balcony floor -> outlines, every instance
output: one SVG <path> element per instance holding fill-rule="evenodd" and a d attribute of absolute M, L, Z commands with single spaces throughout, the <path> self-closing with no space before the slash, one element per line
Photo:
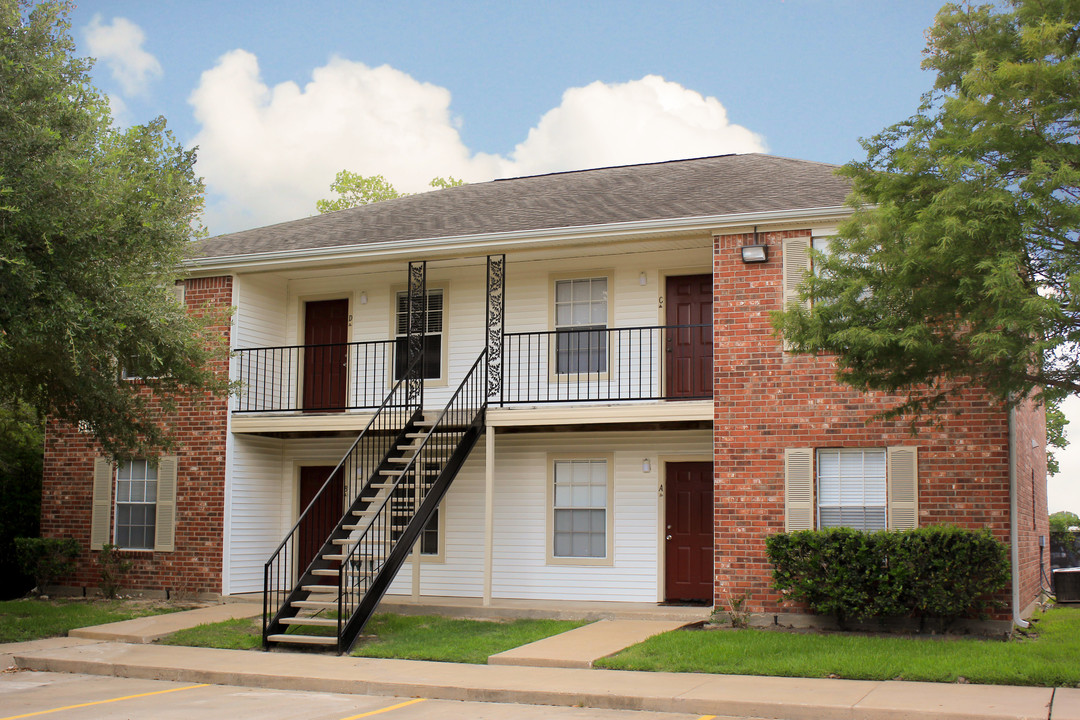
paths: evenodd
<path fill-rule="evenodd" d="M 633 426 L 684 425 L 689 423 L 706 426 L 712 423 L 714 409 L 712 400 L 688 400 L 684 401 L 644 401 L 578 404 L 570 403 L 556 403 L 499 407 L 492 404 L 487 410 L 486 423 L 489 427 L 520 431 L 531 429 L 551 429 L 566 426 Z M 244 413 L 231 415 L 231 431 L 235 434 L 252 434 L 280 437 L 353 435 L 363 430 L 371 420 L 372 411 L 349 411 L 334 413 Z"/>

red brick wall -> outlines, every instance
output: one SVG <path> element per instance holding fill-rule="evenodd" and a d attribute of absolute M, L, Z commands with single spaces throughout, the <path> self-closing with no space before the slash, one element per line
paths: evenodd
<path fill-rule="evenodd" d="M 1017 536 L 1019 553 L 1018 568 L 1020 587 L 1020 609 L 1022 610 L 1034 600 L 1044 585 L 1049 591 L 1049 528 L 1046 483 L 1046 434 L 1044 409 L 1029 400 L 1016 407 L 1014 418 L 1016 457 Z M 1039 538 L 1044 538 L 1046 546 L 1040 555 Z M 1040 573 L 1040 556 L 1042 561 L 1042 569 Z"/>
<path fill-rule="evenodd" d="M 134 564 L 123 580 L 124 589 L 194 593 L 221 593 L 227 398 L 206 394 L 179 401 L 176 414 L 168 419 L 177 440 L 178 471 L 177 478 L 175 552 L 128 551 L 122 554 Z M 60 582 L 64 585 L 94 589 L 100 580 L 95 552 L 89 552 L 94 458 L 103 454 L 95 442 L 72 426 L 50 420 L 46 432 L 42 506 L 42 535 L 48 537 L 74 537 L 84 547 L 77 571 Z M 229 308 L 232 301 L 232 277 L 225 276 L 187 280 L 185 299 L 189 312 L 199 314 L 206 308 Z M 221 360 L 217 368 L 220 373 L 228 373 L 228 360 Z M 230 329 L 227 324 L 216 328 L 228 340 Z"/>
<path fill-rule="evenodd" d="M 723 608 L 728 598 L 746 597 L 749 611 L 771 613 L 800 611 L 771 588 L 771 568 L 765 554 L 765 536 L 784 531 L 784 448 L 918 446 L 919 524 L 951 523 L 972 528 L 988 527 L 1001 542 L 1009 544 L 1009 483 L 1008 412 L 975 392 L 967 392 L 950 403 L 934 424 L 920 423 L 918 436 L 913 436 L 907 421 L 869 421 L 874 414 L 896 403 L 882 393 L 861 394 L 833 380 L 834 362 L 827 356 L 796 356 L 782 351 L 782 343 L 771 333 L 770 314 L 782 305 L 782 239 L 810 235 L 805 231 L 761 233 L 758 240 L 770 246 L 768 263 L 742 264 L 738 248 L 753 241 L 753 235 L 728 235 L 715 238 L 714 267 L 714 347 L 716 371 L 714 396 L 716 601 Z M 1045 483 L 1036 489 L 1045 534 Z M 1041 435 L 1041 426 L 1029 417 L 1030 435 Z"/>

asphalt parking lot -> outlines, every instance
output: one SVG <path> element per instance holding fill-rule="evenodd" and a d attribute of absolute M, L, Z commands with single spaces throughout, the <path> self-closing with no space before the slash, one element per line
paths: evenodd
<path fill-rule="evenodd" d="M 166 720 L 236 720 L 240 718 L 324 720 L 356 720 L 375 716 L 387 720 L 454 720 L 466 718 L 481 720 L 538 720 L 549 718 L 564 720 L 702 720 L 703 716 L 682 714 L 454 701 L 431 699 L 289 691 L 59 673 L 21 671 L 0 673 L 0 720 L 13 720 L 32 717 L 83 720 L 118 720 L 136 717 Z"/>

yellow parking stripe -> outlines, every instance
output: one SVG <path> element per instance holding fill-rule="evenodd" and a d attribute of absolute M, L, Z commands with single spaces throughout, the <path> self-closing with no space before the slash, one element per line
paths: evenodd
<path fill-rule="evenodd" d="M 699 720 L 715 720 L 716 716 L 714 715 L 706 715 L 701 717 L 697 719 Z"/>
<path fill-rule="evenodd" d="M 380 714 L 415 704 L 425 701 L 425 698 L 418 698 L 384 708 L 363 713 L 344 718 L 341 720 L 356 720 L 360 718 L 364 718 Z"/>
<path fill-rule="evenodd" d="M 34 712 L 2 718 L 0 720 L 15 720 L 47 714 L 62 711 L 139 698 L 192 689 L 196 688 L 207 687 L 208 684 L 195 685 L 144 693 L 90 702 Z"/>

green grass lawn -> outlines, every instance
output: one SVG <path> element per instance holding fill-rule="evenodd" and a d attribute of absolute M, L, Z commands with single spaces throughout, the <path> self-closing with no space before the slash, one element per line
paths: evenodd
<path fill-rule="evenodd" d="M 587 624 L 582 621 L 530 620 L 523 619 L 504 622 L 451 619 L 433 616 L 414 616 L 384 614 L 375 616 L 365 629 L 364 633 L 375 637 L 362 639 L 353 652 L 354 656 L 440 661 L 484 664 L 489 656 Z"/>
<path fill-rule="evenodd" d="M 214 623 L 205 624 L 179 631 L 157 641 L 159 644 L 230 649 L 253 649 L 261 647 L 261 618 L 240 618 Z"/>
<path fill-rule="evenodd" d="M 957 682 L 961 677 L 972 683 L 1076 687 L 1080 682 L 1080 608 L 1054 608 L 1045 613 L 1033 627 L 1033 636 L 1006 641 L 961 637 L 929 638 L 855 635 L 843 633 L 807 634 L 760 630 L 675 631 L 656 636 L 607 659 L 597 661 L 596 666 L 616 669 L 805 677 L 837 677 L 853 679 Z"/>
<path fill-rule="evenodd" d="M 37 599 L 20 599 L 0 602 L 0 643 L 17 642 L 64 635 L 72 629 L 97 625 L 150 615 L 172 612 L 181 608 L 143 601 L 66 599 L 41 600 Z"/>
<path fill-rule="evenodd" d="M 581 626 L 585 622 L 542 620 L 518 620 L 506 622 L 449 619 L 435 616 L 406 616 L 390 614 L 376 614 L 364 630 L 364 636 L 352 654 L 356 656 L 486 664 L 488 656 Z M 175 633 L 159 641 L 163 644 L 234 649 L 253 649 L 261 646 L 261 620 L 240 619 L 204 625 Z M 296 631 L 311 634 L 322 629 L 304 627 Z"/>

